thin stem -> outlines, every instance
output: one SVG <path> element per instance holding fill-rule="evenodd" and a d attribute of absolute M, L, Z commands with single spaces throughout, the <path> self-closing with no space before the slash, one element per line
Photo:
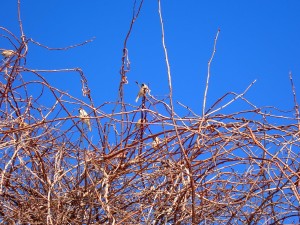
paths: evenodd
<path fill-rule="evenodd" d="M 182 144 L 182 143 L 178 129 L 177 124 L 174 117 L 173 95 L 172 90 L 172 85 L 171 72 L 168 54 L 165 42 L 164 26 L 161 9 L 161 4 L 160 0 L 158 0 L 158 9 L 160 20 L 162 36 L 162 43 L 164 51 L 168 77 L 169 92 L 170 100 L 171 116 L 175 131 L 181 151 L 184 156 L 189 172 L 190 179 L 192 191 L 192 223 L 196 225 L 195 206 L 195 196 L 194 179 L 192 175 L 192 171 L 190 162 L 188 157 Z"/>
<path fill-rule="evenodd" d="M 205 116 L 205 111 L 207 95 L 209 84 L 210 77 L 211 73 L 211 63 L 214 57 L 216 50 L 216 46 L 218 38 L 220 31 L 220 29 L 218 29 L 217 33 L 214 40 L 214 45 L 212 54 L 210 60 L 208 62 L 208 70 L 207 74 L 206 85 L 204 95 L 202 111 L 202 115 Z"/>

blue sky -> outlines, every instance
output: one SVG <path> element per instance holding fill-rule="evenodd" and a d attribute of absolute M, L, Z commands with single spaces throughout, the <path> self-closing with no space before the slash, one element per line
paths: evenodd
<path fill-rule="evenodd" d="M 165 29 L 165 35 L 172 73 L 174 93 L 174 100 L 182 102 L 201 114 L 207 70 L 207 63 L 212 53 L 214 38 L 219 27 L 221 31 L 217 45 L 217 51 L 211 67 L 211 77 L 207 103 L 208 107 L 227 92 L 231 91 L 241 93 L 253 80 L 258 80 L 245 96 L 257 107 L 271 105 L 287 110 L 293 108 L 293 98 L 288 73 L 292 71 L 295 85 L 300 94 L 300 2 L 296 0 L 282 1 L 276 0 L 258 1 L 223 1 L 219 0 L 207 1 L 190 0 L 186 1 L 170 1 L 162 0 L 162 7 Z M 21 14 L 26 36 L 50 47 L 65 47 L 96 37 L 94 41 L 86 45 L 66 51 L 49 51 L 31 44 L 29 48 L 27 67 L 37 69 L 82 68 L 88 80 L 96 106 L 108 101 L 116 101 L 120 79 L 119 72 L 121 61 L 123 43 L 131 21 L 133 1 L 94 0 L 84 1 L 57 0 L 45 1 L 22 0 L 21 5 Z M 167 74 L 162 45 L 157 1 L 145 0 L 141 13 L 133 28 L 128 44 L 129 55 L 131 63 L 131 70 L 128 74 L 129 84 L 125 86 L 125 101 L 133 105 L 138 89 L 134 81 L 149 83 L 152 95 L 162 98 L 168 93 Z M 54 85 L 82 99 L 80 77 L 74 73 L 57 73 L 43 75 Z M 1 4 L 3 9 L 0 15 L 1 26 L 19 35 L 16 1 L 5 1 Z M 13 48 L 2 37 L 0 41 L 1 48 Z M 230 111 L 241 110 L 235 103 Z"/>

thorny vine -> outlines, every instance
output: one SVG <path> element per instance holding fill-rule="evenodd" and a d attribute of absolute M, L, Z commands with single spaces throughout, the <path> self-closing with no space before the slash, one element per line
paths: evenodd
<path fill-rule="evenodd" d="M 26 37 L 23 30 L 19 3 L 18 5 L 20 32 L 20 39 L 5 27 L 0 27 L 0 37 L 8 40 L 13 51 L 2 60 L 0 66 L 0 118 L 0 223 L 5 224 L 272 224 L 299 223 L 299 187 L 300 183 L 299 154 L 299 108 L 296 97 L 296 92 L 291 74 L 291 88 L 295 106 L 292 112 L 284 112 L 274 108 L 258 108 L 244 97 L 246 93 L 253 83 L 242 93 L 228 93 L 219 99 L 205 112 L 211 61 L 215 53 L 215 43 L 212 57 L 209 61 L 207 82 L 204 96 L 203 115 L 198 116 L 189 107 L 179 104 L 186 109 L 186 115 L 182 117 L 175 113 L 173 105 L 171 75 L 165 40 L 160 1 L 158 1 L 162 33 L 162 40 L 168 72 L 170 93 L 170 103 L 157 99 L 151 95 L 143 96 L 141 108 L 134 107 L 123 101 L 123 87 L 127 82 L 127 73 L 130 69 L 127 43 L 132 27 L 140 12 L 143 1 L 140 1 L 137 13 L 133 12 L 133 17 L 128 34 L 125 39 L 120 74 L 119 101 L 110 114 L 102 111 L 105 104 L 98 107 L 94 106 L 87 80 L 82 70 L 78 68 L 58 70 L 33 70 L 26 67 L 26 58 L 30 44 L 52 49 Z M 82 94 L 87 97 L 87 103 L 48 84 L 45 73 L 77 73 L 81 76 Z M 88 109 L 94 137 L 90 139 L 87 130 L 75 111 L 80 105 Z M 235 101 L 247 102 L 248 108 L 231 114 L 222 114 L 222 109 Z M 223 103 L 224 98 L 233 95 L 231 102 Z M 52 105 L 47 107 L 44 103 L 45 98 L 52 101 Z M 81 44 L 56 50 L 64 50 L 91 42 L 87 41 Z M 32 79 L 27 78 L 26 74 L 31 74 Z"/>

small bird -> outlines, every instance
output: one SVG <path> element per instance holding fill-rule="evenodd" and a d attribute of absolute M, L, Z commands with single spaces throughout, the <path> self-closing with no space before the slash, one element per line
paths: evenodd
<path fill-rule="evenodd" d="M 16 54 L 17 53 L 12 50 L 3 50 L 1 54 L 3 55 L 1 56 L 5 56 L 3 57 L 8 58 Z"/>
<path fill-rule="evenodd" d="M 136 124 L 135 127 L 135 129 L 140 129 L 143 123 L 143 125 L 144 129 L 145 127 L 145 123 L 147 123 L 147 120 L 145 119 L 139 119 Z"/>
<path fill-rule="evenodd" d="M 143 85 L 142 83 L 139 91 L 139 92 L 135 101 L 138 102 L 138 99 L 141 97 L 145 96 L 148 91 L 149 93 L 149 89 L 147 85 L 143 83 Z"/>
<path fill-rule="evenodd" d="M 88 128 L 90 131 L 92 130 L 90 120 L 91 119 L 87 118 L 88 116 L 87 112 L 83 109 L 81 107 L 77 110 L 79 111 L 79 115 L 80 119 L 84 122 L 83 123 L 87 124 Z"/>
<path fill-rule="evenodd" d="M 161 142 L 158 136 L 157 135 L 154 139 L 153 137 L 152 148 L 156 150 L 159 149 L 159 144 L 160 146 Z"/>

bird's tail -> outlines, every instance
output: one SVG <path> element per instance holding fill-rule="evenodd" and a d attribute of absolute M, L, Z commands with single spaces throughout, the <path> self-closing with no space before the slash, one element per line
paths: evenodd
<path fill-rule="evenodd" d="M 138 102 L 139 96 L 140 95 L 138 95 L 135 101 L 136 102 Z"/>

